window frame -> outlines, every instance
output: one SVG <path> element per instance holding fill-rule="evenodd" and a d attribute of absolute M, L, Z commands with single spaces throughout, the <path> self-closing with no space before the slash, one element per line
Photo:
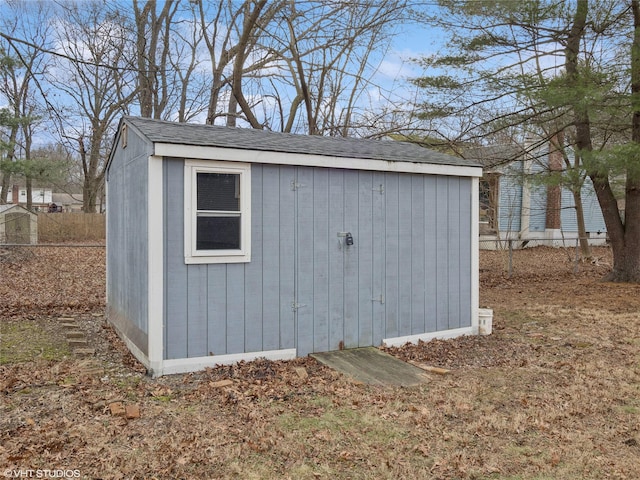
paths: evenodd
<path fill-rule="evenodd" d="M 247 163 L 186 159 L 184 170 L 184 213 L 185 217 L 184 228 L 185 233 L 184 244 L 184 256 L 186 264 L 242 263 L 251 262 L 251 165 Z M 239 175 L 240 191 L 240 249 L 202 250 L 197 249 L 197 173 L 214 173 Z"/>

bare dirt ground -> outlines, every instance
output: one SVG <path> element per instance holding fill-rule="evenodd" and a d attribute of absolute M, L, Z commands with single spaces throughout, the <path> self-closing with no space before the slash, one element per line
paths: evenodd
<path fill-rule="evenodd" d="M 427 385 L 408 388 L 386 388 L 357 384 L 308 358 L 287 362 L 260 361 L 208 370 L 202 373 L 149 379 L 101 316 L 104 306 L 104 251 L 100 249 L 40 249 L 0 253 L 0 478 L 33 477 L 128 479 L 304 478 L 564 479 L 640 478 L 640 287 L 599 282 L 611 261 L 608 249 L 597 249 L 595 263 L 580 263 L 575 274 L 572 251 L 540 248 L 516 252 L 512 277 L 507 278 L 505 252 L 481 252 L 481 306 L 494 309 L 493 335 L 426 343 L 387 350 L 398 357 L 451 370 L 447 375 L 432 374 Z M 72 358 L 61 333 L 60 317 L 74 316 L 97 353 L 89 359 Z"/>

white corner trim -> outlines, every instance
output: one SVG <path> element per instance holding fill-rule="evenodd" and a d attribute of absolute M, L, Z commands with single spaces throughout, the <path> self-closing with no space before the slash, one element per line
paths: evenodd
<path fill-rule="evenodd" d="M 471 325 L 474 335 L 479 334 L 479 253 L 480 249 L 479 240 L 479 178 L 473 178 L 471 185 L 471 273 Z"/>
<path fill-rule="evenodd" d="M 397 347 L 410 343 L 416 344 L 420 341 L 427 342 L 436 339 L 449 339 L 467 335 L 474 335 L 473 327 L 465 327 L 463 328 L 453 329 L 427 333 L 383 339 L 383 344 L 387 346 Z M 477 322 L 477 317 L 475 321 Z"/>
<path fill-rule="evenodd" d="M 158 370 L 154 370 L 153 375 L 157 376 L 192 372 L 204 369 L 208 367 L 212 368 L 218 365 L 228 365 L 237 363 L 241 361 L 251 361 L 263 358 L 270 360 L 291 360 L 296 358 L 297 349 L 290 349 L 263 351 L 234 354 L 218 355 L 199 357 L 165 360 L 162 363 L 162 367 Z"/>
<path fill-rule="evenodd" d="M 482 167 L 464 166 L 425 163 L 419 162 L 398 162 L 370 159 L 328 156 L 313 154 L 305 154 L 252 150 L 237 148 L 228 148 L 159 143 L 154 143 L 155 155 L 160 156 L 223 161 L 255 163 L 293 165 L 319 167 L 406 173 L 420 173 L 425 174 L 476 177 L 482 177 Z"/>
<path fill-rule="evenodd" d="M 148 368 L 152 370 L 163 361 L 164 339 L 163 329 L 164 319 L 163 303 L 164 293 L 163 251 L 164 247 L 163 196 L 163 162 L 161 157 L 149 156 L 148 161 L 148 200 L 147 204 L 148 224 L 148 268 L 147 277 L 148 281 L 147 318 L 148 352 Z"/>

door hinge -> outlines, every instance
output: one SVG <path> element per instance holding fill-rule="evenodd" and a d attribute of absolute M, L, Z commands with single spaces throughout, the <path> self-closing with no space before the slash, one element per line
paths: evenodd
<path fill-rule="evenodd" d="M 300 308 L 308 306 L 305 304 L 300 304 L 294 301 L 291 304 L 292 309 L 294 312 L 298 310 Z"/>
<path fill-rule="evenodd" d="M 372 298 L 371 300 L 374 302 L 378 302 L 383 305 L 384 305 L 384 297 L 381 293 L 378 298 Z"/>

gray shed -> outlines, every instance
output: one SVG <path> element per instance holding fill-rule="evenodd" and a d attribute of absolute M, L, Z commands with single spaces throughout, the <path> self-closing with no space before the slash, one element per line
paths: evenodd
<path fill-rule="evenodd" d="M 476 163 L 435 152 L 408 143 L 294 135 L 247 129 L 175 123 L 132 117 L 122 118 L 107 165 L 107 314 L 132 351 L 154 376 L 197 370 L 209 366 L 259 358 L 286 359 L 311 353 L 365 346 L 392 345 L 478 333 L 478 180 L 483 170 Z"/>

